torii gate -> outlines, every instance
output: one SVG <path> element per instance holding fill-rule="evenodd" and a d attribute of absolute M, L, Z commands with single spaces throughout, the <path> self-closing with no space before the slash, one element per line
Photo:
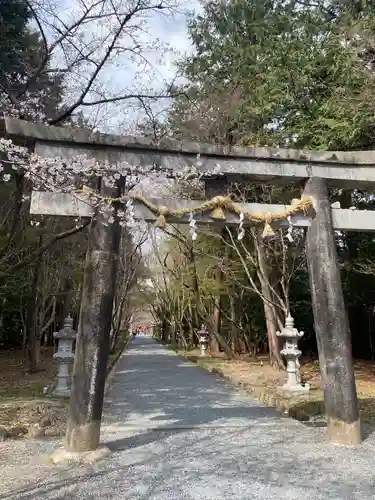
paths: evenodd
<path fill-rule="evenodd" d="M 220 164 L 220 177 L 206 181 L 206 196 L 222 194 L 227 182 L 236 180 L 269 183 L 288 183 L 298 181 L 305 183 L 304 194 L 313 197 L 315 214 L 294 216 L 293 224 L 298 227 L 308 227 L 306 247 L 315 326 L 323 384 L 329 438 L 332 443 L 357 444 L 361 442 L 360 420 L 351 352 L 350 330 L 345 308 L 333 230 L 375 231 L 375 218 L 370 211 L 356 211 L 330 207 L 327 187 L 358 188 L 373 188 L 375 184 L 375 152 L 308 152 L 285 149 L 231 147 L 164 140 L 156 144 L 145 139 L 91 133 L 66 128 L 50 127 L 8 118 L 4 121 L 4 131 L 8 137 L 34 147 L 37 154 L 47 157 L 72 157 L 83 154 L 101 161 L 116 162 L 125 161 L 133 165 L 146 166 L 155 163 L 177 170 L 196 163 L 197 154 L 201 155 L 199 170 L 203 172 L 213 171 L 216 165 Z M 79 452 L 94 450 L 99 446 L 105 377 L 118 248 L 118 240 L 114 231 L 100 223 L 100 213 L 91 223 L 89 248 L 87 254 L 71 396 L 66 445 L 68 450 Z M 32 196 L 31 213 L 53 216 L 92 217 L 92 207 L 68 194 L 36 192 Z M 286 207 L 281 205 L 245 204 L 243 209 L 267 212 L 283 211 Z M 156 204 L 191 208 L 202 202 L 182 200 L 158 200 Z M 143 206 L 137 206 L 137 216 L 151 222 L 156 219 L 156 215 Z M 113 197 L 119 196 L 119 188 L 103 187 L 102 194 Z M 228 213 L 225 223 L 238 222 L 238 218 Z M 212 222 L 209 216 L 203 215 L 196 219 L 202 223 Z M 175 219 L 170 222 L 188 222 L 187 217 Z"/>

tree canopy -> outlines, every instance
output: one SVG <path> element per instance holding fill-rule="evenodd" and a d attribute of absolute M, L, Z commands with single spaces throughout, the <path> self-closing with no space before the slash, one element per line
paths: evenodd
<path fill-rule="evenodd" d="M 198 135 L 203 128 L 209 140 L 226 141 L 248 145 L 261 144 L 320 149 L 348 149 L 367 148 L 372 143 L 374 106 L 372 97 L 375 83 L 372 58 L 372 49 L 374 29 L 374 8 L 365 6 L 363 2 L 355 3 L 282 1 L 240 0 L 228 1 L 217 0 L 203 3 L 203 12 L 190 18 L 188 30 L 196 53 L 181 62 L 181 70 L 189 81 L 185 89 L 188 96 L 178 99 L 170 123 L 183 134 Z"/>

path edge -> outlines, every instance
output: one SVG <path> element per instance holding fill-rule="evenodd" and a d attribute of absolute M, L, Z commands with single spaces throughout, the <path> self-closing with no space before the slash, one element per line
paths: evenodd
<path fill-rule="evenodd" d="M 316 415 L 309 415 L 303 410 L 297 408 L 291 404 L 290 399 L 268 392 L 266 388 L 259 389 L 246 382 L 237 382 L 230 378 L 221 368 L 213 367 L 211 368 L 204 364 L 205 357 L 195 359 L 177 347 L 176 348 L 168 344 L 161 342 L 169 351 L 190 363 L 198 367 L 208 373 L 218 376 L 223 380 L 231 385 L 235 389 L 243 392 L 251 399 L 256 401 L 265 407 L 273 408 L 281 415 L 279 416 L 288 417 L 299 422 L 306 422 Z"/>
<path fill-rule="evenodd" d="M 131 340 L 131 335 L 129 335 L 124 344 L 124 345 L 116 355 L 116 356 L 112 361 L 112 362 L 107 368 L 106 381 L 105 383 L 104 396 L 107 396 L 107 394 L 112 385 L 112 383 L 116 373 L 118 365 Z"/>

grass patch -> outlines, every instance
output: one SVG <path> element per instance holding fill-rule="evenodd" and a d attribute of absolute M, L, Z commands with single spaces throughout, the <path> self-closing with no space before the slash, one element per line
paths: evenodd
<path fill-rule="evenodd" d="M 38 398 L 44 395 L 43 390 L 45 386 L 44 382 L 36 381 L 26 386 L 20 387 L 12 387 L 5 390 L 5 389 L 0 390 L 0 400 L 9 399 L 18 399 L 22 398 L 29 399 L 33 399 Z"/>

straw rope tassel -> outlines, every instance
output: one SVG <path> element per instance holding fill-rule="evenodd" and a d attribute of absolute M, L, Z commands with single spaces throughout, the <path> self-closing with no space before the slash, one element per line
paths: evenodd
<path fill-rule="evenodd" d="M 157 228 L 165 228 L 167 224 L 166 217 L 171 214 L 171 213 L 168 207 L 164 206 L 161 206 L 158 210 L 158 214 L 159 214 L 155 222 L 154 226 Z"/>
<path fill-rule="evenodd" d="M 226 217 L 223 208 L 220 206 L 216 206 L 212 211 L 210 215 L 211 218 L 215 220 L 226 220 Z"/>
<path fill-rule="evenodd" d="M 262 234 L 262 238 L 264 239 L 269 238 L 275 236 L 275 234 L 271 226 L 272 218 L 272 214 L 268 212 L 268 213 L 265 214 L 265 222 L 264 229 Z"/>

